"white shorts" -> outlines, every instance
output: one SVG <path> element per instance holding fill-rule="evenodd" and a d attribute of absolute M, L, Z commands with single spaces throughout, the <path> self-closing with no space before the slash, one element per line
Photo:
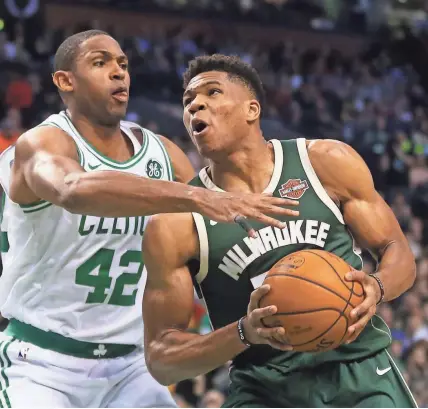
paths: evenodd
<path fill-rule="evenodd" d="M 168 389 L 157 382 L 150 374 L 147 369 L 142 348 L 122 357 L 106 359 L 93 359 L 77 358 L 38 347 L 30 343 L 18 340 L 0 332 L 0 408 L 15 407 L 42 407 L 46 408 L 59 407 L 63 408 L 76 407 L 117 407 L 150 408 L 177 407 Z"/>

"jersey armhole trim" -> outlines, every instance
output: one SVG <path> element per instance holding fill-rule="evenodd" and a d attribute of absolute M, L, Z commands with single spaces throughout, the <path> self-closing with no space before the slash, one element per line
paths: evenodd
<path fill-rule="evenodd" d="M 35 202 L 23 205 L 22 204 L 18 204 L 21 209 L 23 209 L 24 213 L 30 213 L 50 207 L 53 204 L 44 200 L 40 200 Z M 76 151 L 78 156 L 80 166 L 84 169 L 85 163 L 84 156 L 77 142 L 71 137 L 76 147 Z M 47 126 L 51 126 L 59 129 L 65 131 L 55 123 L 51 122 L 46 122 L 37 126 L 40 127 Z"/>
<path fill-rule="evenodd" d="M 302 166 L 315 192 L 319 198 L 331 211 L 336 217 L 341 224 L 345 224 L 341 211 L 328 194 L 322 185 L 310 161 L 310 160 L 306 145 L 306 138 L 298 138 L 296 141 L 299 154 Z"/>
<path fill-rule="evenodd" d="M 37 127 L 50 126 L 59 129 L 69 135 L 73 141 L 76 146 L 76 150 L 78 155 L 80 166 L 84 167 L 84 156 L 77 142 L 73 137 L 57 124 L 53 122 L 45 122 L 43 123 L 38 125 Z"/>
<path fill-rule="evenodd" d="M 152 132 L 147 130 L 146 133 L 154 137 L 154 138 L 159 145 L 161 149 L 165 159 L 168 173 L 168 180 L 173 181 L 175 181 L 175 177 L 174 170 L 170 156 L 164 145 L 160 139 L 159 136 Z"/>
<path fill-rule="evenodd" d="M 33 213 L 38 211 L 43 210 L 54 205 L 51 203 L 46 201 L 42 201 L 39 205 L 28 208 L 24 208 L 22 209 L 25 214 Z M 22 207 L 21 204 L 20 206 Z"/>
<path fill-rule="evenodd" d="M 199 271 L 195 277 L 196 282 L 200 285 L 206 277 L 208 273 L 209 247 L 208 236 L 204 220 L 201 214 L 196 213 L 192 213 L 192 214 L 197 231 L 199 239 L 200 253 L 200 264 Z"/>

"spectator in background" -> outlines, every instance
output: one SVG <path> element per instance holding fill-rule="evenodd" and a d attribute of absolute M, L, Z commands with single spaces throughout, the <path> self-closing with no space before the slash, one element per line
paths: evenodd
<path fill-rule="evenodd" d="M 0 123 L 0 153 L 16 142 L 18 138 L 23 132 L 21 118 L 21 114 L 19 110 L 14 108 L 9 108 L 6 116 Z"/>
<path fill-rule="evenodd" d="M 17 73 L 11 73 L 11 80 L 8 85 L 6 91 L 6 96 L 5 100 L 6 104 L 9 108 L 13 108 L 18 109 L 27 108 L 31 106 L 33 102 L 32 95 L 32 90 L 30 82 L 21 74 Z"/>
<path fill-rule="evenodd" d="M 208 390 L 203 396 L 199 405 L 200 408 L 220 408 L 223 404 L 225 400 L 225 395 L 217 390 Z"/>
<path fill-rule="evenodd" d="M 153 131 L 170 136 L 184 148 L 196 170 L 206 165 L 183 134 L 181 107 L 171 109 L 181 98 L 180 75 L 188 60 L 198 54 L 210 54 L 224 50 L 244 56 L 260 71 L 268 96 L 264 117 L 266 136 L 299 135 L 309 138 L 331 137 L 344 140 L 358 150 L 370 167 L 376 186 L 389 202 L 408 238 L 417 259 L 417 280 L 412 290 L 396 301 L 379 307 L 378 312 L 391 327 L 393 340 L 390 351 L 404 371 L 421 406 L 428 407 L 427 341 L 428 307 L 428 96 L 412 69 L 404 64 L 395 64 L 386 49 L 372 54 L 346 57 L 331 49 L 308 50 L 289 40 L 282 42 L 271 39 L 267 42 L 248 41 L 237 33 L 226 38 L 224 33 L 212 31 L 208 25 L 203 33 L 179 29 L 167 30 L 160 25 L 155 32 L 141 32 L 140 37 L 120 39 L 130 58 L 133 86 L 131 95 L 134 100 L 145 98 L 153 109 L 159 109 L 164 119 L 170 113 L 171 121 L 153 120 L 152 111 L 148 114 L 151 124 L 138 103 L 131 110 Z M 25 129 L 39 123 L 52 113 L 59 111 L 63 105 L 51 85 L 50 75 L 52 54 L 67 33 L 48 31 L 40 32 L 31 55 L 24 47 L 22 30 L 19 26 L 9 39 L 5 32 L 0 32 L 0 95 L 0 152 L 10 146 Z M 180 407 L 214 407 L 221 404 L 228 387 L 228 365 L 203 377 L 182 383 L 174 388 Z M 270 24 L 299 21 L 287 7 L 296 2 L 271 0 L 267 8 L 263 10 L 263 1 L 242 2 L 233 12 L 250 19 L 261 18 Z M 192 7 L 192 13 L 220 13 L 236 0 L 209 2 L 187 1 L 157 0 L 160 7 L 168 7 L 175 1 L 175 10 L 187 13 L 187 7 Z M 195 299 L 195 314 L 192 322 L 193 330 L 205 333 L 210 331 L 209 321 L 200 302 Z M 324 2 L 330 9 L 330 17 L 342 24 L 347 2 L 329 0 Z M 363 270 L 371 272 L 375 269 L 375 262 L 368 256 Z M 364 13 L 370 9 L 370 2 L 360 2 Z M 273 123 L 274 134 L 269 134 L 267 126 Z M 19 70 L 9 68 L 11 63 L 19 65 Z M 206 11 L 215 2 L 216 8 Z"/>

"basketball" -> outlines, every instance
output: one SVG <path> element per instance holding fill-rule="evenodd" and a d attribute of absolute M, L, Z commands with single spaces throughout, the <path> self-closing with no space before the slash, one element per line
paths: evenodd
<path fill-rule="evenodd" d="M 363 288 L 360 283 L 345 281 L 346 272 L 352 271 L 352 267 L 339 257 L 331 253 L 320 250 L 304 250 L 290 254 L 279 261 L 271 268 L 266 277 L 263 284 L 269 284 L 272 288 L 260 301 L 260 307 L 275 305 L 277 309 L 277 314 L 263 319 L 263 324 L 268 327 L 282 326 L 285 330 L 285 338 L 295 351 L 306 352 L 321 352 L 334 349 L 347 340 L 347 329 L 354 322 L 350 316 L 351 310 L 364 300 Z"/>

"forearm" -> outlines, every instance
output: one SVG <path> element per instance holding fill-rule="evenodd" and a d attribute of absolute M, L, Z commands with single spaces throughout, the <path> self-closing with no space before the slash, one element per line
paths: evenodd
<path fill-rule="evenodd" d="M 411 287 L 413 285 L 416 275 L 416 269 L 414 257 L 411 250 L 406 242 L 393 241 L 382 251 L 381 261 L 376 274 L 383 283 L 385 294 L 384 301 L 389 301 L 398 297 Z"/>
<path fill-rule="evenodd" d="M 120 217 L 149 215 L 157 213 L 175 213 L 197 211 L 197 205 L 203 198 L 203 189 L 197 188 L 174 182 L 154 180 L 122 172 L 106 171 L 78 173 L 67 176 L 63 189 L 61 201 L 63 206 L 72 213 L 105 217 Z"/>
<path fill-rule="evenodd" d="M 240 340 L 237 329 L 237 324 L 234 323 L 206 335 L 199 335 L 177 330 L 172 330 L 166 333 L 159 339 L 154 341 L 148 346 L 147 353 L 147 361 L 148 367 L 153 376 L 162 384 L 168 385 L 206 373 L 224 364 L 236 356 L 247 348 Z"/>

